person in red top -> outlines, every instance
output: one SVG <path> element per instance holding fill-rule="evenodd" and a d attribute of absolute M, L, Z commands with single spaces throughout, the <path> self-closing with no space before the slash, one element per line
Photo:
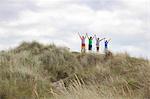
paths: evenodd
<path fill-rule="evenodd" d="M 78 33 L 79 36 L 81 40 L 81 54 L 82 52 L 85 53 L 86 52 L 86 48 L 85 43 L 86 36 L 82 36 Z"/>

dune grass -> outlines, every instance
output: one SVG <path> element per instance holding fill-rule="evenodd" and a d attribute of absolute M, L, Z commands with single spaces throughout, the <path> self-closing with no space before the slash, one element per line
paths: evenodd
<path fill-rule="evenodd" d="M 76 52 L 72 53 L 66 48 L 61 47 L 57 47 L 53 44 L 47 45 L 40 44 L 36 42 L 27 43 L 29 42 L 24 42 L 17 47 L 18 48 L 11 49 L 7 51 L 1 51 L 0 54 L 0 99 L 150 99 L 150 64 L 149 60 L 138 58 L 131 57 L 127 54 L 117 54 L 110 58 L 106 60 L 104 55 L 91 53 L 92 54 L 81 54 Z"/>

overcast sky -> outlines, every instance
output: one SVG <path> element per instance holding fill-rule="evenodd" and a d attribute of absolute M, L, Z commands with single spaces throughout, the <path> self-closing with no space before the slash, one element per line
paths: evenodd
<path fill-rule="evenodd" d="M 56 45 L 69 47 L 71 50 L 80 51 L 80 40 L 77 34 L 79 31 L 82 35 L 89 32 L 89 35 L 96 34 L 101 38 L 104 37 L 113 39 L 110 43 L 110 49 L 114 52 L 127 52 L 134 56 L 144 56 L 145 58 L 150 57 L 150 9 L 150 0 L 0 0 L 0 48 L 1 50 L 16 46 L 23 41 L 30 41 L 35 40 L 46 44 L 51 43 L 55 43 Z M 102 41 L 101 45 L 104 45 Z"/>

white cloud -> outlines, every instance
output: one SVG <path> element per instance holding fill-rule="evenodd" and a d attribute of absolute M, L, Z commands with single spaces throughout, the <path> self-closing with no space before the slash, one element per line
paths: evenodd
<path fill-rule="evenodd" d="M 6 0 L 4 1 L 0 1 L 2 6 L 0 12 L 0 27 L 0 43 L 1 49 L 4 48 L 9 47 L 9 43 L 11 45 L 17 44 L 23 40 L 37 40 L 45 43 L 48 42 L 53 42 L 59 45 L 64 45 L 69 47 L 73 50 L 79 50 L 80 45 L 80 41 L 76 33 L 76 32 L 80 32 L 84 33 L 86 32 L 91 33 L 95 33 L 101 37 L 112 37 L 112 42 L 110 45 L 112 50 L 117 51 L 129 49 L 135 49 L 133 50 L 127 50 L 133 55 L 138 55 L 143 54 L 143 51 L 149 53 L 148 50 L 150 49 L 145 43 L 146 41 L 149 46 L 150 44 L 150 33 L 149 35 L 150 29 L 150 23 L 148 22 L 150 13 L 147 9 L 149 5 L 148 0 L 114 0 L 113 2 L 110 0 L 103 1 L 97 0 L 92 1 L 88 0 L 79 1 L 79 0 L 75 1 L 71 0 L 70 1 L 66 0 L 30 0 L 25 1 L 23 0 L 19 1 L 15 0 L 11 3 L 10 0 Z M 9 13 L 9 12 L 13 13 L 13 17 L 11 19 L 9 14 L 3 14 L 3 12 Z M 4 9 L 5 5 L 8 9 Z M 143 49 L 147 46 L 147 50 Z"/>

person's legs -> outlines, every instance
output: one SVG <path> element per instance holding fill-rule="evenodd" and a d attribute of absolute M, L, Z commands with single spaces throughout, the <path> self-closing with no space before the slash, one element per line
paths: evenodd
<path fill-rule="evenodd" d="M 105 54 L 109 53 L 108 52 L 108 49 L 106 47 L 105 49 Z"/>
<path fill-rule="evenodd" d="M 85 44 L 82 44 L 82 47 L 81 52 L 84 52 L 85 54 Z"/>
<path fill-rule="evenodd" d="M 81 52 L 82 54 L 83 47 L 81 43 Z"/>
<path fill-rule="evenodd" d="M 89 45 L 89 50 L 92 51 L 92 45 Z"/>
<path fill-rule="evenodd" d="M 99 47 L 97 45 L 97 52 L 99 52 Z"/>
<path fill-rule="evenodd" d="M 83 48 L 81 48 L 81 54 L 83 52 Z"/>
<path fill-rule="evenodd" d="M 83 52 L 86 53 L 86 50 L 84 46 Z"/>
<path fill-rule="evenodd" d="M 88 49 L 90 52 L 90 45 L 88 45 Z"/>
<path fill-rule="evenodd" d="M 87 52 L 86 51 L 85 45 L 84 43 L 83 49 L 83 53 Z"/>

